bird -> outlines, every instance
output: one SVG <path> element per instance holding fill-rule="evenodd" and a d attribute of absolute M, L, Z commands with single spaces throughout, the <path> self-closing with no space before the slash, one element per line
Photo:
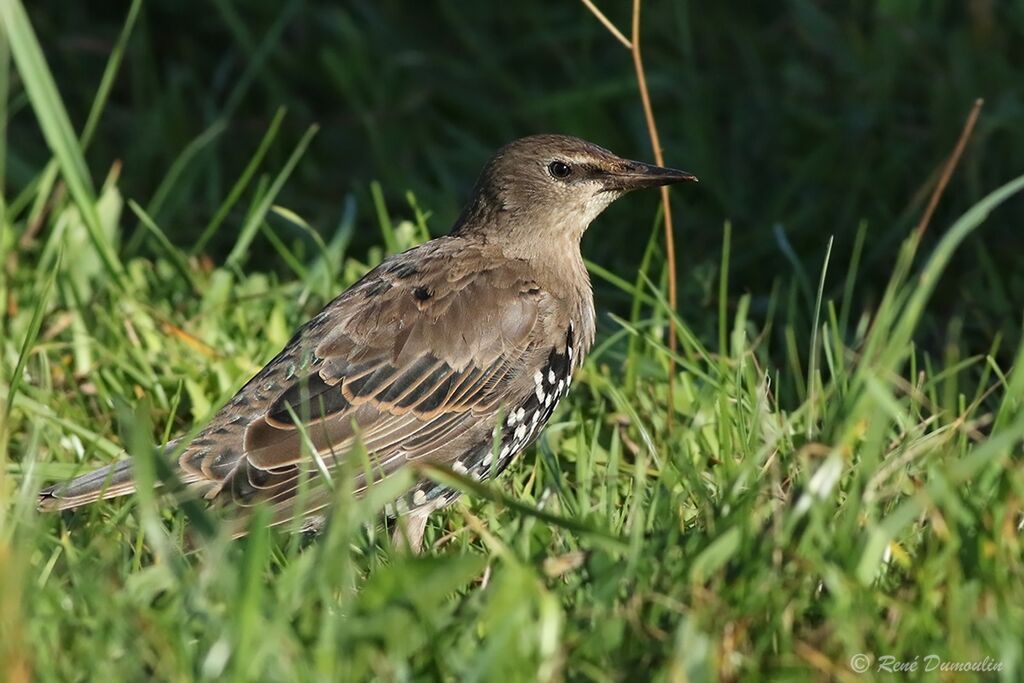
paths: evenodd
<path fill-rule="evenodd" d="M 520 138 L 499 149 L 482 169 L 469 200 L 449 233 L 387 258 L 323 308 L 189 440 L 172 441 L 164 447 L 179 480 L 196 494 L 231 511 L 237 520 L 247 519 L 257 504 L 270 508 L 269 524 L 322 520 L 334 499 L 328 477 L 350 459 L 369 457 L 371 468 L 353 466 L 353 491 L 357 495 L 412 462 L 435 463 L 480 481 L 495 478 L 540 435 L 594 342 L 596 327 L 592 285 L 581 254 L 581 239 L 589 226 L 614 200 L 633 190 L 698 180 L 691 173 L 622 158 L 591 142 L 567 135 L 543 134 Z M 37 506 L 42 510 L 63 510 L 135 492 L 130 458 L 41 490 Z M 452 503 L 460 492 L 421 475 L 388 509 L 403 530 L 409 549 L 420 551 L 429 514 Z"/>

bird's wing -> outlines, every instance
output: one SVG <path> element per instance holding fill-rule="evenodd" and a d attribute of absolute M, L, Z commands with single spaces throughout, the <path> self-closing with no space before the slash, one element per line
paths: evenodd
<path fill-rule="evenodd" d="M 255 377 L 179 459 L 187 480 L 208 485 L 214 495 L 230 492 L 232 500 L 246 507 L 261 500 L 271 502 L 286 517 L 303 475 L 337 468 L 356 447 L 366 448 L 375 478 L 353 465 L 357 488 L 405 463 L 419 458 L 451 459 L 488 436 L 509 398 L 532 390 L 531 367 L 550 351 L 553 301 L 529 277 L 520 263 L 503 259 L 452 257 L 443 248 L 424 253 L 408 252 L 382 264 L 313 319 L 272 363 Z M 218 434 L 245 433 L 240 443 L 219 438 Z"/>

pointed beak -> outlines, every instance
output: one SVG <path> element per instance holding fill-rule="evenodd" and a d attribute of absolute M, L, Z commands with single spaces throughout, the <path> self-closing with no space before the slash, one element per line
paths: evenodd
<path fill-rule="evenodd" d="M 635 161 L 623 161 L 622 164 L 607 170 L 604 181 L 606 191 L 628 192 L 637 189 L 660 186 L 684 182 L 698 182 L 697 177 L 688 172 L 653 165 Z"/>

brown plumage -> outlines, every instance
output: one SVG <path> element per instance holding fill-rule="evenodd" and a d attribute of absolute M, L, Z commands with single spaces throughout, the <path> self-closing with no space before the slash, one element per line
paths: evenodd
<path fill-rule="evenodd" d="M 374 481 L 413 461 L 433 461 L 482 479 L 500 471 L 539 435 L 593 342 L 596 326 L 591 287 L 579 250 L 580 239 L 591 221 L 611 202 L 632 189 L 696 179 L 690 174 L 622 159 L 595 145 L 569 136 L 543 135 L 520 139 L 501 149 L 484 168 L 471 201 L 450 233 L 385 260 L 303 326 L 281 352 L 231 399 L 193 440 L 183 447 L 175 445 L 179 478 L 208 498 L 243 511 L 262 501 L 271 507 L 275 524 L 300 515 L 313 518 L 333 498 L 324 479 L 359 443 L 371 457 Z M 135 491 L 128 460 L 41 491 L 38 503 L 42 509 L 65 509 Z M 409 515 L 409 543 L 418 547 L 428 513 L 454 499 L 455 493 L 423 479 L 393 506 L 396 513 Z M 302 510 L 295 509 L 297 490 L 302 479 L 306 481 Z M 364 474 L 356 478 L 357 493 L 371 483 Z"/>

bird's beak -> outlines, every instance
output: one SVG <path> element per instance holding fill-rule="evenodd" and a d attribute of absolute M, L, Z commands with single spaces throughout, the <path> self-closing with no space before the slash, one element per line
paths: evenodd
<path fill-rule="evenodd" d="M 635 161 L 623 161 L 622 164 L 608 170 L 604 180 L 605 190 L 610 191 L 626 192 L 637 189 L 660 186 L 684 182 L 698 182 L 697 177 L 688 172 L 653 165 Z"/>

